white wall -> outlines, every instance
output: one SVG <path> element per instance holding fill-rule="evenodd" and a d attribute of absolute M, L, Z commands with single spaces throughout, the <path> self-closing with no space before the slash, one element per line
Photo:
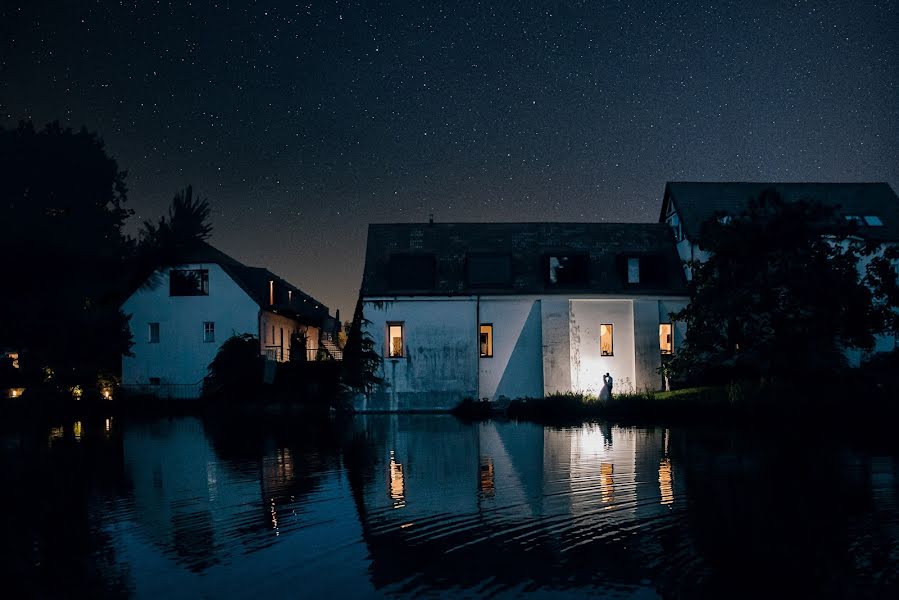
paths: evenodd
<path fill-rule="evenodd" d="M 282 362 L 289 360 L 290 338 L 292 333 L 306 331 L 306 349 L 311 350 L 317 350 L 319 346 L 319 338 L 320 328 L 301 324 L 293 319 L 267 311 L 262 311 L 259 336 L 260 350 L 264 352 L 266 348 L 276 347 L 280 349 L 279 355 Z"/>
<path fill-rule="evenodd" d="M 573 391 L 598 394 L 603 385 L 602 378 L 607 371 L 614 379 L 614 391 L 624 392 L 636 387 L 633 302 L 629 300 L 572 300 L 570 308 L 571 314 L 570 341 L 571 345 L 571 387 Z M 599 334 L 600 324 L 613 324 L 613 356 L 601 356 Z"/>
<path fill-rule="evenodd" d="M 478 397 L 495 400 L 502 395 L 511 399 L 543 397 L 543 351 L 541 321 L 541 299 L 506 297 L 481 298 L 480 302 L 480 323 L 493 323 L 493 358 L 480 358 L 479 385 Z"/>
<path fill-rule="evenodd" d="M 207 375 L 207 368 L 223 342 L 234 334 L 258 334 L 258 305 L 216 264 L 191 264 L 177 267 L 181 269 L 207 269 L 209 273 L 209 296 L 169 296 L 168 268 L 158 273 L 158 285 L 151 289 L 139 289 L 122 306 L 125 315 L 131 315 L 130 326 L 134 342 L 132 349 L 133 357 L 122 357 L 122 384 L 148 384 L 151 377 L 158 377 L 163 384 L 196 384 Z M 160 343 L 148 343 L 148 325 L 151 321 L 160 323 Z M 215 322 L 215 342 L 204 342 L 204 321 Z"/>
<path fill-rule="evenodd" d="M 358 408 L 362 410 L 450 410 L 466 397 L 477 397 L 478 347 L 475 299 L 468 298 L 420 298 L 379 301 L 365 300 L 363 307 L 365 317 L 369 322 L 365 329 L 374 341 L 376 350 L 384 357 L 381 373 L 389 385 L 366 398 Z M 387 322 L 404 322 L 404 356 L 400 358 L 387 358 L 386 333 Z"/>

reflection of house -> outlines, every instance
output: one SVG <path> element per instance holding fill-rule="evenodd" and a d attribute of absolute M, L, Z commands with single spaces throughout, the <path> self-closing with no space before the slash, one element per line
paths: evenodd
<path fill-rule="evenodd" d="M 315 359 L 323 330 L 332 331 L 333 325 L 327 307 L 264 268 L 247 267 L 204 242 L 191 251 L 184 253 L 177 266 L 156 271 L 144 285 L 128 298 L 122 308 L 129 315 L 134 344 L 131 357 L 123 357 L 122 381 L 125 386 L 140 386 L 143 391 L 182 397 L 197 396 L 209 364 L 224 341 L 233 335 L 251 334 L 259 338 L 261 352 L 272 360 L 285 361 L 301 341 L 291 344 L 292 335 L 297 340 L 305 339 L 305 348 L 299 345 L 300 351 Z"/>
<path fill-rule="evenodd" d="M 670 550 L 688 542 L 684 536 L 667 534 L 675 523 L 681 484 L 666 450 L 667 433 L 660 429 L 639 429 L 591 425 L 576 428 L 552 429 L 529 423 L 491 421 L 469 426 L 452 417 L 402 415 L 358 417 L 354 425 L 364 428 L 370 453 L 380 457 L 379 462 L 362 466 L 351 463 L 349 476 L 371 562 L 370 574 L 376 589 L 398 584 L 421 592 L 467 587 L 483 593 L 543 581 L 578 587 L 593 580 L 631 584 L 643 580 L 645 575 L 623 566 L 635 555 L 640 565 L 659 563 Z"/>
<path fill-rule="evenodd" d="M 503 223 L 370 225 L 362 291 L 364 316 L 370 323 L 367 330 L 384 356 L 383 375 L 389 385 L 373 394 L 361 408 L 373 410 L 448 409 L 465 397 L 496 399 L 502 397 L 536 397 L 559 391 L 600 391 L 603 373 L 610 372 L 619 389 L 659 389 L 663 383 L 658 371 L 663 355 L 679 343 L 684 329 L 673 325 L 669 315 L 686 305 L 685 282 L 672 235 L 665 224 Z"/>

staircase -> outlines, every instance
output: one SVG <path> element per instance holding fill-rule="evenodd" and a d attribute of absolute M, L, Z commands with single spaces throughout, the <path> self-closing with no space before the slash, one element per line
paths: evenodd
<path fill-rule="evenodd" d="M 343 359 L 343 353 L 333 338 L 329 335 L 323 333 L 320 342 L 320 348 L 326 351 L 330 355 L 333 360 L 337 360 L 339 361 Z"/>

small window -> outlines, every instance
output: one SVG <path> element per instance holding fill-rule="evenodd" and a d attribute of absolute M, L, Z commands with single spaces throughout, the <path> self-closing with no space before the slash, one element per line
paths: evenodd
<path fill-rule="evenodd" d="M 576 254 L 546 256 L 546 284 L 551 287 L 571 287 L 586 286 L 589 281 L 589 256 L 585 254 Z"/>
<path fill-rule="evenodd" d="M 157 322 L 148 323 L 148 343 L 160 343 L 160 324 Z"/>
<path fill-rule="evenodd" d="M 857 215 L 845 215 L 845 220 L 856 223 L 861 225 L 865 225 L 864 221 L 861 216 Z"/>
<path fill-rule="evenodd" d="M 203 342 L 215 342 L 215 322 L 204 322 L 204 335 Z"/>
<path fill-rule="evenodd" d="M 162 380 L 158 377 L 149 377 L 149 384 L 152 385 L 160 385 Z"/>
<path fill-rule="evenodd" d="M 636 257 L 631 257 L 627 259 L 627 277 L 628 283 L 634 284 L 640 282 L 640 259 Z"/>
<path fill-rule="evenodd" d="M 395 322 L 393 323 L 388 323 L 387 350 L 389 358 L 400 358 L 404 356 L 404 324 L 401 322 Z"/>
<path fill-rule="evenodd" d="M 209 287 L 208 270 L 203 269 L 193 270 L 176 270 L 174 269 L 170 271 L 170 296 L 205 296 L 209 294 Z"/>
<path fill-rule="evenodd" d="M 479 331 L 479 347 L 480 357 L 485 358 L 489 358 L 493 357 L 493 324 L 481 324 Z"/>
<path fill-rule="evenodd" d="M 601 356 L 613 356 L 613 324 L 600 324 L 600 348 Z"/>
<path fill-rule="evenodd" d="M 659 327 L 660 349 L 662 355 L 671 355 L 673 352 L 673 346 L 672 323 L 661 323 Z"/>
<path fill-rule="evenodd" d="M 867 215 L 863 217 L 866 225 L 876 227 L 883 226 L 881 219 L 877 216 Z"/>

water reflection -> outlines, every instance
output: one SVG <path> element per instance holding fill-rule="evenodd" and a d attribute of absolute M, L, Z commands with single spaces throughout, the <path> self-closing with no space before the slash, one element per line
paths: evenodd
<path fill-rule="evenodd" d="M 896 590 L 899 547 L 897 457 L 850 447 L 804 443 L 787 434 L 620 427 L 602 423 L 561 429 L 514 422 L 463 423 L 449 416 L 360 416 L 347 423 L 288 420 L 254 423 L 186 418 L 140 421 L 109 418 L 67 422 L 3 437 L 2 470 L 4 488 L 28 493 L 2 495 L 5 564 L 31 595 L 66 595 L 65 581 L 96 595 L 142 595 L 231 596 L 252 585 L 253 595 L 346 596 L 448 594 L 586 593 L 670 597 L 729 597 L 758 594 L 889 596 Z"/>

